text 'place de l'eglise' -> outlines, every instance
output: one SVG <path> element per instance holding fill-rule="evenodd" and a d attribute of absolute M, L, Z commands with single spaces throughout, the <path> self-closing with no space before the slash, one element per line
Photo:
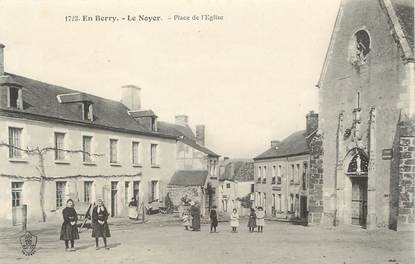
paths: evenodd
<path fill-rule="evenodd" d="M 399 230 L 401 226 L 415 223 L 415 86 L 413 4 L 408 1 L 383 0 L 375 1 L 349 0 L 341 4 L 317 85 L 319 96 L 319 112 L 310 111 L 304 114 L 304 129 L 270 142 L 270 146 L 257 156 L 238 159 L 223 157 L 205 144 L 205 125 L 198 125 L 192 130 L 187 115 L 176 115 L 174 124 L 158 120 L 157 113 L 141 107 L 141 88 L 130 84 L 120 87 L 121 102 L 31 79 L 5 70 L 6 46 L 0 45 L 0 187 L 0 221 L 5 225 L 16 225 L 23 221 L 22 206 L 27 204 L 27 218 L 30 223 L 60 219 L 67 199 L 75 200 L 77 211 L 84 211 L 98 199 L 103 199 L 111 217 L 128 217 L 131 197 L 136 199 L 140 212 L 179 211 L 183 204 L 193 201 L 200 206 L 202 217 L 209 217 L 209 210 L 215 206 L 219 217 L 227 218 L 235 207 L 240 215 L 248 215 L 251 207 L 263 207 L 267 219 L 302 222 L 311 225 L 355 225 L 370 229 L 381 228 Z"/>

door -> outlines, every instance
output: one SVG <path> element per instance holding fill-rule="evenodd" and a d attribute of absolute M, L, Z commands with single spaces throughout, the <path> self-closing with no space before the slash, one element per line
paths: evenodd
<path fill-rule="evenodd" d="M 139 193 L 140 181 L 134 181 L 133 184 L 133 196 L 134 196 L 136 200 L 138 205 L 140 205 L 139 197 Z"/>
<path fill-rule="evenodd" d="M 12 189 L 11 193 L 12 197 L 12 224 L 14 225 L 21 224 L 22 222 L 22 189 L 23 183 L 21 182 L 12 182 L 11 185 L 12 185 Z"/>
<path fill-rule="evenodd" d="M 367 208 L 367 178 L 352 178 L 352 224 L 359 225 L 364 227 L 366 226 Z"/>
<path fill-rule="evenodd" d="M 118 194 L 118 190 L 117 188 L 118 182 L 111 182 L 111 217 L 113 217 L 117 215 L 117 206 Z"/>
<path fill-rule="evenodd" d="M 301 196 L 300 201 L 300 216 L 302 219 L 306 219 L 308 215 L 307 210 L 307 196 Z"/>

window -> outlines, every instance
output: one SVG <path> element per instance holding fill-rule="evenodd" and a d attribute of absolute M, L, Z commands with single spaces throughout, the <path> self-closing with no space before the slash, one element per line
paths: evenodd
<path fill-rule="evenodd" d="M 92 137 L 90 136 L 83 136 L 82 142 L 83 146 L 83 162 L 92 162 L 91 153 L 91 147 Z"/>
<path fill-rule="evenodd" d="M 90 203 L 91 201 L 92 186 L 93 182 L 91 181 L 85 181 L 84 184 L 84 202 L 86 203 Z"/>
<path fill-rule="evenodd" d="M 301 172 L 300 168 L 300 164 L 298 164 L 297 163 L 296 168 L 295 183 L 298 184 L 299 184 L 300 179 L 299 174 L 300 176 L 300 170 Z"/>
<path fill-rule="evenodd" d="M 65 133 L 55 132 L 55 160 L 63 160 L 65 159 L 65 155 L 64 148 L 65 148 L 64 143 Z"/>
<path fill-rule="evenodd" d="M 277 184 L 281 184 L 282 176 L 282 165 L 280 165 L 278 166 L 277 175 Z"/>
<path fill-rule="evenodd" d="M 302 181 L 302 189 L 305 190 L 306 190 L 307 186 L 307 182 L 308 166 L 306 162 L 303 165 Z"/>
<path fill-rule="evenodd" d="M 21 139 L 22 129 L 20 128 L 9 127 L 9 158 L 22 158 L 21 143 Z"/>
<path fill-rule="evenodd" d="M 22 191 L 23 183 L 21 182 L 13 182 L 11 183 L 12 189 L 12 207 L 17 207 L 21 206 L 22 202 Z"/>
<path fill-rule="evenodd" d="M 140 163 L 139 148 L 139 142 L 132 142 L 132 163 L 134 164 L 138 164 Z"/>
<path fill-rule="evenodd" d="M 265 166 L 263 168 L 263 178 L 262 182 L 265 183 L 266 183 L 267 171 L 266 169 L 268 168 Z"/>
<path fill-rule="evenodd" d="M 59 208 L 63 206 L 63 203 L 65 195 L 65 190 L 66 182 L 56 182 L 56 208 Z"/>
<path fill-rule="evenodd" d="M 281 194 L 279 194 L 277 195 L 277 199 L 276 208 L 277 212 L 281 212 L 282 211 L 281 204 Z"/>
<path fill-rule="evenodd" d="M 151 144 L 151 165 L 155 165 L 159 164 L 156 162 L 158 162 L 157 157 L 157 151 L 158 145 L 156 144 Z"/>
<path fill-rule="evenodd" d="M 226 186 L 226 188 L 231 188 L 231 184 L 229 183 L 227 183 Z"/>
<path fill-rule="evenodd" d="M 16 87 L 10 87 L 9 90 L 9 98 L 8 96 L 9 102 L 9 107 L 13 108 L 22 109 L 21 91 L 22 90 Z"/>
<path fill-rule="evenodd" d="M 293 163 L 291 166 L 291 168 L 290 183 L 293 184 L 294 182 L 295 167 Z"/>
<path fill-rule="evenodd" d="M 140 181 L 134 181 L 133 184 L 133 195 L 136 199 L 137 203 L 139 202 L 139 191 Z"/>
<path fill-rule="evenodd" d="M 255 188 L 255 184 L 251 184 L 251 193 L 253 193 Z"/>
<path fill-rule="evenodd" d="M 257 180 L 258 178 L 257 182 L 260 183 L 261 182 L 262 174 L 262 168 L 260 165 L 258 168 L 258 176 Z"/>
<path fill-rule="evenodd" d="M 91 103 L 83 103 L 82 108 L 83 116 L 83 120 L 86 120 L 93 121 L 93 107 Z"/>
<path fill-rule="evenodd" d="M 116 139 L 110 139 L 110 163 L 117 163 L 118 161 L 118 140 Z"/>
<path fill-rule="evenodd" d="M 130 199 L 129 195 L 129 191 L 130 183 L 131 182 L 127 181 L 125 183 L 125 195 L 124 200 L 125 198 L 125 204 L 128 205 L 129 203 L 129 199 Z"/>
<path fill-rule="evenodd" d="M 293 194 L 290 194 L 290 201 L 289 199 L 290 205 L 290 210 L 288 211 L 293 212 L 294 212 L 294 199 Z"/>
<path fill-rule="evenodd" d="M 216 176 L 216 160 L 213 160 L 213 170 L 212 175 L 215 176 Z"/>
<path fill-rule="evenodd" d="M 365 30 L 358 30 L 354 35 L 350 42 L 349 46 L 349 50 L 348 59 L 351 64 L 356 67 L 358 67 L 364 64 L 366 64 L 367 60 L 367 57 L 370 51 L 370 38 L 369 33 Z"/>

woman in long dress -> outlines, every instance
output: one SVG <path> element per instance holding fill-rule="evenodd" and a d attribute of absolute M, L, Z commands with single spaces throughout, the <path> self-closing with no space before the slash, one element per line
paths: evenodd
<path fill-rule="evenodd" d="M 237 231 L 237 227 L 239 227 L 239 213 L 238 215 L 237 210 L 238 209 L 234 208 L 231 214 L 230 219 L 230 223 L 232 230 L 233 233 L 236 233 Z"/>
<path fill-rule="evenodd" d="M 99 248 L 99 240 L 98 242 L 99 237 L 102 237 L 105 247 L 105 249 L 109 250 L 109 247 L 107 245 L 107 237 L 111 237 L 110 232 L 107 221 L 109 215 L 108 212 L 101 199 L 100 198 L 97 202 L 97 206 L 94 207 L 92 214 L 92 220 L 93 226 L 92 235 L 95 239 L 96 245 L 96 250 L 100 249 Z"/>
<path fill-rule="evenodd" d="M 192 225 L 192 230 L 195 231 L 200 231 L 200 209 L 198 205 L 199 204 L 193 204 L 191 207 Z"/>
<path fill-rule="evenodd" d="M 79 239 L 79 235 L 77 227 L 77 222 L 78 218 L 77 213 L 74 208 L 74 203 L 72 199 L 68 199 L 66 203 L 66 207 L 62 212 L 63 217 L 64 221 L 61 228 L 60 239 L 65 241 L 65 245 L 66 251 L 70 250 L 71 251 L 75 251 L 74 244 L 74 240 L 75 240 Z M 70 240 L 71 247 L 69 250 L 69 242 Z"/>

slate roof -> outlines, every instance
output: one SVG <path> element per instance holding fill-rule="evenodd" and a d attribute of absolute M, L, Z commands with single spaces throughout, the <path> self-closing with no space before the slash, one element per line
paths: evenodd
<path fill-rule="evenodd" d="M 413 51 L 414 49 L 414 1 L 412 0 L 391 0 L 392 5 L 398 18 L 403 31 L 408 42 L 412 49 Z"/>
<path fill-rule="evenodd" d="M 236 181 L 240 182 L 253 181 L 254 179 L 254 161 L 250 159 L 234 159 L 236 160 L 231 160 L 226 163 L 224 172 L 221 176 L 220 174 L 219 180 L 225 180 Z"/>
<path fill-rule="evenodd" d="M 208 175 L 208 171 L 206 170 L 180 170 L 175 172 L 169 183 L 169 185 L 182 186 L 204 186 Z"/>
<path fill-rule="evenodd" d="M 154 132 L 142 126 L 131 117 L 128 113 L 128 108 L 120 102 L 103 98 L 90 94 L 82 93 L 82 97 L 87 97 L 89 101 L 93 103 L 93 122 L 82 119 L 82 104 L 78 103 L 61 104 L 56 97 L 63 94 L 80 93 L 79 91 L 74 90 L 59 86 L 46 83 L 10 73 L 6 73 L 15 82 L 23 86 L 23 110 L 19 110 L 8 108 L 4 108 L 0 109 L 0 115 L 37 119 L 48 121 L 52 120 L 57 122 L 61 122 L 93 127 L 98 128 L 114 130 L 121 132 L 143 134 L 151 136 L 160 137 L 175 138 L 174 136 L 158 132 Z"/>
<path fill-rule="evenodd" d="M 157 117 L 157 115 L 151 110 L 143 110 L 139 111 L 129 111 L 130 116 L 134 118 L 147 117 Z"/>
<path fill-rule="evenodd" d="M 158 128 L 161 133 L 164 133 L 180 137 L 179 140 L 197 150 L 214 157 L 218 157 L 221 156 L 217 154 L 206 147 L 201 145 L 196 142 L 196 138 L 193 132 L 189 126 L 185 126 L 173 124 L 165 122 L 158 122 Z"/>
<path fill-rule="evenodd" d="M 263 153 L 254 158 L 254 160 L 268 159 L 273 158 L 286 157 L 305 154 L 309 153 L 308 141 L 306 137 L 306 130 L 303 130 L 295 132 L 286 138 L 279 144 L 277 148 L 270 148 Z"/>

